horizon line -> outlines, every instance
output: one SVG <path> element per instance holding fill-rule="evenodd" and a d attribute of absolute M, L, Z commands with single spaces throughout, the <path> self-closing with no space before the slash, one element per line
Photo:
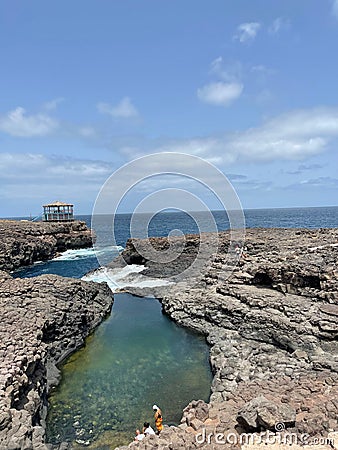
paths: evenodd
<path fill-rule="evenodd" d="M 252 208 L 248 208 L 229 210 L 230 211 L 236 211 L 269 210 L 276 210 L 291 209 L 305 209 L 328 208 L 338 208 L 338 205 L 327 205 L 323 206 L 303 206 L 279 207 L 281 206 L 275 207 L 265 207 L 257 208 L 259 207 Z M 115 214 L 115 215 L 146 214 L 161 214 L 159 213 L 169 214 L 171 213 L 176 214 L 184 212 L 187 213 L 205 213 L 209 211 L 185 211 L 174 209 L 170 211 L 163 210 L 159 211 L 148 211 L 140 213 L 134 213 L 133 211 L 129 212 L 120 212 Z M 25 219 L 31 216 L 0 216 L 0 219 L 11 219 L 20 218 Z M 91 216 L 93 213 L 78 213 L 73 216 L 75 217 L 82 216 Z M 209 212 L 226 212 L 226 210 L 213 209 Z M 101 215 L 114 215 L 114 213 L 98 213 L 95 215 Z M 36 216 L 33 217 L 42 217 L 43 214 Z"/>

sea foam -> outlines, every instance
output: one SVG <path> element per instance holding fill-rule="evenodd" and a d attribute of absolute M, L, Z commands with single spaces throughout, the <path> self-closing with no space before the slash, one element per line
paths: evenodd
<path fill-rule="evenodd" d="M 117 253 L 123 250 L 123 247 L 119 246 L 112 246 L 108 247 L 105 247 L 101 249 L 88 248 L 78 249 L 67 250 L 53 260 L 62 260 L 64 261 L 69 260 L 73 260 L 91 257 L 94 257 L 98 255 L 102 255 L 111 252 L 117 252 Z"/>
<path fill-rule="evenodd" d="M 142 271 L 146 268 L 142 265 L 137 265 L 133 264 L 121 268 L 110 269 L 106 267 L 102 267 L 82 277 L 82 280 L 86 281 L 103 282 L 107 282 L 107 283 L 113 292 L 124 287 L 137 287 L 141 288 L 165 286 L 171 284 L 168 280 L 163 280 L 142 275 Z"/>

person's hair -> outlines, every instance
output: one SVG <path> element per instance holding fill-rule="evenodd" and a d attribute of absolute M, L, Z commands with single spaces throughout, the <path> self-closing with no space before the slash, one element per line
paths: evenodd
<path fill-rule="evenodd" d="M 145 422 L 144 425 L 145 428 L 147 428 L 151 425 L 150 424 L 149 422 Z"/>

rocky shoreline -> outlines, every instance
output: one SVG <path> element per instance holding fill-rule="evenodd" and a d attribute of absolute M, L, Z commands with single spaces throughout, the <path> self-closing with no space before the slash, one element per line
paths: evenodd
<path fill-rule="evenodd" d="M 57 367 L 66 357 L 84 344 L 84 340 L 102 321 L 110 313 L 114 297 L 105 282 L 100 284 L 52 275 L 43 275 L 35 278 L 13 279 L 8 271 L 36 261 L 49 259 L 59 252 L 71 248 L 79 248 L 91 245 L 91 233 L 84 222 L 60 223 L 39 223 L 12 221 L 0 221 L 0 268 L 6 270 L 0 271 L 0 432 L 0 450 L 45 450 L 53 447 L 45 443 L 45 422 L 47 411 L 47 398 L 50 388 L 59 382 L 59 371 Z"/>
<path fill-rule="evenodd" d="M 0 270 L 11 271 L 23 266 L 30 265 L 37 261 L 43 261 L 54 258 L 57 253 L 70 249 L 90 247 L 92 244 L 91 230 L 86 226 L 85 222 L 78 221 L 61 223 L 6 220 L 0 220 Z"/>
<path fill-rule="evenodd" d="M 311 439 L 325 437 L 338 430 L 338 268 L 338 230 L 247 229 L 245 249 L 237 265 L 226 257 L 230 243 L 228 233 L 218 233 L 219 249 L 208 269 L 200 277 L 160 288 L 130 288 L 124 289 L 139 296 L 154 295 L 161 301 L 165 313 L 178 323 L 203 333 L 210 346 L 210 360 L 214 375 L 209 404 L 196 400 L 184 409 L 181 424 L 177 427 L 166 427 L 160 436 L 149 437 L 119 450 L 136 447 L 142 450 L 178 450 L 199 448 L 212 449 L 253 449 L 258 447 L 215 441 L 218 432 L 223 436 L 239 436 L 248 433 L 276 432 L 275 424 L 282 424 L 281 433 L 293 433 L 300 438 L 305 434 Z M 45 450 L 53 447 L 45 443 L 45 422 L 48 390 L 60 380 L 56 365 L 82 345 L 85 339 L 112 309 L 113 297 L 107 285 L 48 275 L 27 279 L 14 279 L 4 270 L 0 275 L 1 330 L 0 403 L 0 450 L 30 449 Z M 14 233 L 1 231 L 3 238 L 0 250 L 1 267 L 8 271 L 38 259 L 48 259 L 57 252 L 72 247 L 83 247 L 91 234 L 85 226 L 65 229 L 55 223 L 48 231 L 44 225 L 18 222 L 11 226 Z M 142 243 L 129 240 L 122 256 L 112 263 L 113 268 L 128 264 L 145 264 L 144 275 L 161 278 L 174 277 L 185 269 L 195 259 L 199 249 L 199 236 L 185 236 L 184 252 L 172 263 L 160 264 L 149 261 L 142 253 Z M 157 251 L 167 250 L 169 244 L 165 238 L 155 238 L 150 240 Z M 312 450 L 335 448 L 327 445 L 318 447 L 311 445 Z M 231 277 L 222 276 L 228 265 L 232 272 Z M 19 236 L 21 225 L 25 231 L 25 239 Z"/>
<path fill-rule="evenodd" d="M 12 450 L 19 449 L 45 449 L 50 448 L 44 444 L 48 390 L 59 381 L 58 364 L 71 353 L 83 345 L 85 339 L 110 312 L 113 300 L 111 292 L 107 285 L 83 281 L 51 275 L 47 275 L 26 279 L 12 279 L 6 272 L 0 272 L 1 343 L 0 348 L 1 359 L 0 374 L 0 449 Z"/>
<path fill-rule="evenodd" d="M 210 267 L 199 280 L 191 280 L 169 287 L 154 289 L 126 289 L 137 295 L 155 295 L 162 303 L 164 312 L 181 325 L 204 333 L 210 346 L 210 359 L 214 375 L 209 405 L 199 401 L 193 402 L 185 409 L 180 427 L 166 429 L 159 437 L 149 438 L 119 449 L 135 448 L 180 449 L 206 448 L 219 449 L 240 449 L 240 443 L 218 443 L 211 439 L 210 444 L 198 442 L 196 438 L 205 432 L 215 438 L 216 434 L 239 436 L 243 432 L 276 432 L 275 426 L 280 426 L 284 434 L 295 433 L 300 441 L 305 433 L 308 437 L 307 444 L 338 430 L 338 230 L 247 229 L 245 253 L 227 280 L 218 275 L 227 263 L 229 233 L 219 233 L 219 250 Z M 159 277 L 175 275 L 184 268 L 187 260 L 192 261 L 198 251 L 199 236 L 186 236 L 185 250 L 177 260 L 163 267 L 148 260 L 142 250 L 142 242 L 129 241 L 118 263 L 143 263 L 146 267 L 143 273 Z M 150 240 L 157 251 L 166 250 L 169 244 L 164 237 Z M 329 449 L 330 445 L 319 447 Z"/>

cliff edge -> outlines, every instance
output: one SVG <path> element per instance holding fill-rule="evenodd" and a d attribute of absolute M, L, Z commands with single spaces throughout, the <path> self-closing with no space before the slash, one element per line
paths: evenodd
<path fill-rule="evenodd" d="M 44 261 L 52 258 L 58 253 L 70 249 L 90 247 L 92 244 L 91 230 L 86 226 L 85 222 L 78 221 L 61 223 L 37 222 L 5 220 L 0 220 L 0 270 L 11 271 L 22 266 L 30 265 L 37 261 Z"/>

